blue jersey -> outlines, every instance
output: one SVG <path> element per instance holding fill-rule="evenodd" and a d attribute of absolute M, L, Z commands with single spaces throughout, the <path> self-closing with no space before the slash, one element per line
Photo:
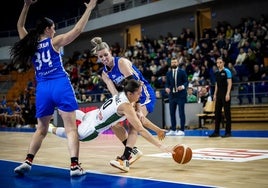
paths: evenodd
<path fill-rule="evenodd" d="M 140 98 L 140 102 L 142 105 L 146 105 L 148 112 L 152 112 L 153 110 L 156 99 L 155 93 L 149 82 L 144 78 L 142 74 L 137 67 L 132 64 L 132 70 L 134 79 L 140 81 L 143 83 L 142 90 L 142 94 Z M 121 72 L 119 68 L 118 62 L 120 58 L 121 57 L 115 57 L 114 60 L 114 67 L 110 70 L 109 71 L 105 65 L 103 70 L 113 82 L 114 83 L 117 85 L 119 85 L 125 78 L 125 77 Z"/>
<path fill-rule="evenodd" d="M 56 107 L 61 110 L 66 112 L 70 112 L 78 109 L 78 105 L 76 99 L 75 94 L 68 75 L 63 66 L 61 56 L 61 55 L 53 49 L 51 38 L 47 38 L 39 41 L 36 53 L 32 58 L 33 63 L 35 68 L 35 74 L 37 83 L 36 90 L 36 117 L 39 118 L 53 114 Z"/>
<path fill-rule="evenodd" d="M 55 51 L 53 46 L 52 45 L 51 38 L 46 38 L 39 42 L 36 53 L 35 54 L 32 58 L 32 62 L 34 63 L 36 79 L 37 82 L 44 81 L 56 78 L 69 76 L 68 75 L 63 66 L 61 57 L 60 53 L 59 53 Z"/>

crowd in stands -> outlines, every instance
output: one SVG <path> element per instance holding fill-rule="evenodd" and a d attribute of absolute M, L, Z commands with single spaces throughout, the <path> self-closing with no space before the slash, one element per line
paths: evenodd
<path fill-rule="evenodd" d="M 188 28 L 184 29 L 177 35 L 173 35 L 169 32 L 166 37 L 162 35 L 155 39 L 143 36 L 141 40 L 136 39 L 135 45 L 129 46 L 125 49 L 121 48 L 118 43 L 111 46 L 111 50 L 114 55 L 128 58 L 137 66 L 156 91 L 157 97 L 162 98 L 166 97 L 164 90 L 166 80 L 165 76 L 170 67 L 171 60 L 174 56 L 178 59 L 181 68 L 185 69 L 189 80 L 189 95 L 194 95 L 198 98 L 189 97 L 189 102 L 197 102 L 201 100 L 202 103 L 207 100 L 209 96 L 213 96 L 215 81 L 214 73 L 217 69 L 215 61 L 217 57 L 221 56 L 232 73 L 233 77 L 233 83 L 237 84 L 240 95 L 237 97 L 242 105 L 242 98 L 246 97 L 249 103 L 252 103 L 253 88 L 257 94 L 258 102 L 261 103 L 263 96 L 268 96 L 268 66 L 263 60 L 268 57 L 268 20 L 262 15 L 259 19 L 251 18 L 242 18 L 240 24 L 235 26 L 225 22 L 219 22 L 215 28 L 204 30 L 201 38 L 197 42 L 194 32 Z M 66 70 L 69 74 L 79 103 L 104 101 L 110 95 L 105 85 L 102 81 L 100 74 L 102 70 L 103 65 L 99 63 L 96 57 L 91 55 L 91 49 L 87 49 L 82 52 L 78 51 L 74 52 L 72 56 L 64 62 Z M 5 69 L 0 72 L 6 74 L 11 68 L 6 64 Z M 19 65 L 15 69 L 21 72 Z M 30 109 L 32 107 L 26 106 Z"/>
<path fill-rule="evenodd" d="M 260 19 L 248 18 L 243 18 L 239 25 L 233 26 L 226 22 L 219 22 L 217 26 L 213 29 L 208 29 L 204 30 L 202 38 L 196 42 L 194 32 L 187 28 L 182 30 L 178 36 L 168 33 L 167 36 L 160 36 L 156 39 L 143 36 L 142 40 L 136 39 L 135 45 L 129 46 L 125 49 L 120 48 L 119 44 L 112 45 L 111 49 L 114 56 L 119 56 L 128 58 L 138 67 L 146 78 L 151 83 L 155 90 L 161 90 L 156 95 L 160 97 L 167 97 L 163 89 L 166 81 L 165 76 L 170 67 L 171 58 L 175 57 L 178 58 L 181 68 L 185 69 L 187 73 L 189 81 L 189 86 L 193 88 L 193 94 L 198 96 L 199 91 L 204 85 L 212 97 L 213 95 L 213 86 L 215 83 L 214 73 L 217 69 L 215 62 L 217 57 L 222 56 L 227 66 L 231 71 L 233 75 L 233 83 L 248 82 L 248 86 L 243 85 L 243 89 L 246 87 L 248 91 L 254 86 L 249 82 L 260 81 L 256 85 L 256 91 L 260 93 L 259 98 L 263 95 L 267 94 L 268 88 L 267 84 L 268 76 L 267 65 L 265 68 L 264 58 L 268 56 L 268 20 L 262 15 Z M 107 97 L 104 93 L 108 93 L 105 86 L 102 82 L 100 76 L 102 65 L 97 61 L 96 57 L 91 57 L 90 49 L 83 52 L 75 52 L 73 56 L 66 62 L 66 68 L 70 74 L 79 101 L 103 101 Z M 239 87 L 241 95 L 240 98 L 243 97 L 243 90 Z M 247 98 L 252 98 L 252 94 L 247 94 Z M 98 97 L 93 94 L 103 94 Z"/>
<path fill-rule="evenodd" d="M 0 126 L 15 127 L 26 127 L 28 128 L 35 127 L 37 121 L 35 117 L 35 105 L 30 98 L 34 95 L 35 85 L 33 81 L 29 81 L 25 90 L 20 93 L 18 97 L 13 100 L 15 101 L 9 102 L 8 102 L 5 95 L 2 96 L 2 99 L 0 105 Z"/>

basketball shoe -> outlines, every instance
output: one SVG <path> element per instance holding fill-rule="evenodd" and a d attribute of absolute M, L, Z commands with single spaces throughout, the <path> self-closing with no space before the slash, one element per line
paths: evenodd
<path fill-rule="evenodd" d="M 131 150 L 131 154 L 128 160 L 129 160 L 129 165 L 131 165 L 140 158 L 143 154 L 137 147 L 133 147 L 132 152 Z"/>
<path fill-rule="evenodd" d="M 176 131 L 170 130 L 166 133 L 166 136 L 175 136 L 176 135 Z"/>
<path fill-rule="evenodd" d="M 53 129 L 57 127 L 55 126 L 51 123 L 49 123 L 48 133 L 49 131 L 49 133 L 53 133 Z"/>
<path fill-rule="evenodd" d="M 112 160 L 110 161 L 110 165 L 121 170 L 125 172 L 128 172 L 129 170 L 129 161 L 125 159 L 120 158 L 122 157 L 117 157 L 117 158 L 116 160 Z"/>
<path fill-rule="evenodd" d="M 32 164 L 30 161 L 26 160 L 22 163 L 22 164 L 14 169 L 14 172 L 18 174 L 19 175 L 23 175 L 27 173 L 31 170 Z"/>
<path fill-rule="evenodd" d="M 74 177 L 75 176 L 81 176 L 85 174 L 86 174 L 86 173 L 80 165 L 81 164 L 73 163 L 72 162 L 70 169 L 70 176 Z"/>
<path fill-rule="evenodd" d="M 184 131 L 178 130 L 177 130 L 175 134 L 177 136 L 184 136 L 185 135 Z"/>

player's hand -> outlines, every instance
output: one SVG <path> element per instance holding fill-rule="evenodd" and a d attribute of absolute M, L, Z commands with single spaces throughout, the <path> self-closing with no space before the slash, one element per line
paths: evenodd
<path fill-rule="evenodd" d="M 170 89 L 169 88 L 165 88 L 166 93 L 169 94 L 170 93 Z"/>
<path fill-rule="evenodd" d="M 84 4 L 85 4 L 87 8 L 92 8 L 92 9 L 96 6 L 97 2 L 97 0 L 90 0 L 90 2 L 88 3 L 84 2 Z"/>
<path fill-rule="evenodd" d="M 26 5 L 30 5 L 36 3 L 38 1 L 36 0 L 24 0 L 24 2 Z"/>
<path fill-rule="evenodd" d="M 165 129 L 160 129 L 157 133 L 158 138 L 159 140 L 163 140 L 165 137 L 165 133 L 168 131 Z"/>

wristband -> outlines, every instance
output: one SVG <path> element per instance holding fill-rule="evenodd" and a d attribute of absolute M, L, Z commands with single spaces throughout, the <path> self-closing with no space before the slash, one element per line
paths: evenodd
<path fill-rule="evenodd" d="M 125 78 L 127 80 L 134 79 L 136 78 L 132 75 L 129 76 Z"/>

